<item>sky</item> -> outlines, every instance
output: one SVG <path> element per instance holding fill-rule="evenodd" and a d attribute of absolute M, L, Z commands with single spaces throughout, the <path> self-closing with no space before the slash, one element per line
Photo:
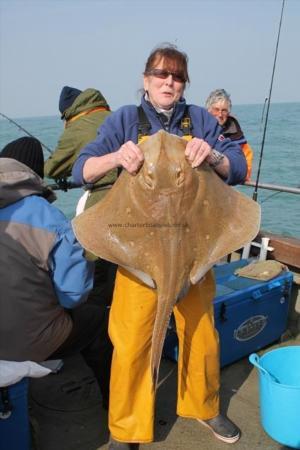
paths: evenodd
<path fill-rule="evenodd" d="M 186 87 L 185 96 L 188 102 L 203 105 L 209 93 L 216 88 L 225 88 L 231 95 L 233 104 L 261 104 L 269 94 L 279 23 L 283 0 L 0 0 L 0 112 L 12 118 L 47 116 L 58 115 L 58 101 L 61 88 L 66 85 L 80 89 L 93 88 L 100 90 L 113 110 L 125 104 L 139 103 L 142 75 L 147 58 L 154 47 L 165 42 L 170 42 L 188 54 L 189 62 L 190 85 Z M 272 102 L 300 102 L 299 82 L 300 78 L 300 0 L 286 0 L 272 94 Z"/>

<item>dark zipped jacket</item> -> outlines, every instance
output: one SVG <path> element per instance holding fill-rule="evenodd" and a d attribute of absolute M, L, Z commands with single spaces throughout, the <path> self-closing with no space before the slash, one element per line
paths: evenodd
<path fill-rule="evenodd" d="M 73 308 L 85 301 L 93 283 L 93 265 L 84 258 L 82 248 L 76 240 L 70 224 L 61 211 L 49 203 L 53 200 L 53 193 L 43 183 L 38 175 L 20 162 L 9 158 L 0 158 L 0 287 L 0 360 L 21 361 L 30 360 L 39 362 L 48 358 L 66 339 L 72 328 L 72 320 L 66 308 Z"/>

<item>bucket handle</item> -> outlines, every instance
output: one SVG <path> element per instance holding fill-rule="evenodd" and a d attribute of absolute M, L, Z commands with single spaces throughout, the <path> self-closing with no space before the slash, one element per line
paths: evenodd
<path fill-rule="evenodd" d="M 260 357 L 255 353 L 254 353 L 249 356 L 249 361 L 262 373 L 266 376 L 268 376 L 273 382 L 278 383 L 280 384 L 279 380 L 272 374 L 260 365 Z"/>

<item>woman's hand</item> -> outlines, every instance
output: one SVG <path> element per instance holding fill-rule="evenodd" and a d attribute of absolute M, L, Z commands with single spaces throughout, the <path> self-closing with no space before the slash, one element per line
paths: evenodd
<path fill-rule="evenodd" d="M 109 171 L 118 167 L 124 167 L 130 174 L 135 175 L 143 163 L 144 159 L 144 155 L 138 146 L 131 141 L 128 141 L 120 147 L 118 151 L 97 157 L 92 157 L 86 160 L 83 169 L 83 178 L 86 183 L 94 183 L 104 176 Z"/>
<path fill-rule="evenodd" d="M 202 139 L 198 138 L 194 138 L 188 142 L 185 150 L 185 154 L 188 161 L 191 164 L 192 168 L 198 167 L 210 154 L 212 149 L 210 145 L 205 141 Z"/>
<path fill-rule="evenodd" d="M 119 165 L 126 169 L 130 174 L 136 174 L 139 169 L 143 163 L 144 159 L 143 153 L 137 145 L 131 141 L 127 141 L 126 143 L 122 145 L 116 153 L 116 157 Z"/>
<path fill-rule="evenodd" d="M 230 170 L 230 163 L 228 158 L 224 155 L 216 159 L 216 155 L 217 151 L 212 149 L 210 145 L 205 141 L 201 139 L 197 138 L 193 138 L 187 145 L 185 150 L 185 154 L 187 159 L 193 168 L 198 167 L 205 159 L 221 177 L 226 178 L 229 176 Z"/>

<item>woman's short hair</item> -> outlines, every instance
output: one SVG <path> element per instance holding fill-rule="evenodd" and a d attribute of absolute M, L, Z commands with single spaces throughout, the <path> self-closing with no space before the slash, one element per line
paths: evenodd
<path fill-rule="evenodd" d="M 178 72 L 182 75 L 185 82 L 189 82 L 188 67 L 188 58 L 187 54 L 179 50 L 175 45 L 168 43 L 162 44 L 155 48 L 153 50 L 149 56 L 146 63 L 144 73 L 146 76 L 150 73 L 152 69 L 156 67 L 163 58 L 164 64 L 164 69 L 175 72 Z"/>
<path fill-rule="evenodd" d="M 206 101 L 205 105 L 206 109 L 208 109 L 214 104 L 220 101 L 228 103 L 229 110 L 231 110 L 232 106 L 231 97 L 230 99 L 230 94 L 225 91 L 227 90 L 221 89 L 216 89 L 210 93 Z"/>

